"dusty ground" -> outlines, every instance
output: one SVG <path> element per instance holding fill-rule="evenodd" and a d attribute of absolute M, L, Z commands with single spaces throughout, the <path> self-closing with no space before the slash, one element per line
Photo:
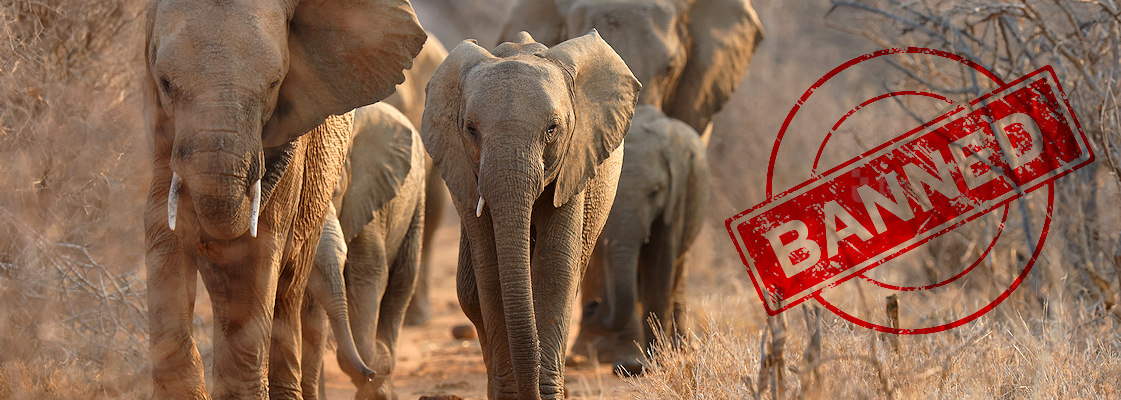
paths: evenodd
<path fill-rule="evenodd" d="M 147 347 L 141 210 L 148 185 L 147 152 L 137 93 L 143 0 L 104 0 L 86 3 L 69 0 L 0 0 L 0 306 L 0 399 L 146 398 L 151 391 Z M 1064 198 L 1038 272 L 1001 307 L 975 323 L 946 333 L 902 338 L 903 353 L 888 351 L 882 336 L 825 314 L 821 328 L 814 329 L 800 310 L 787 315 L 785 398 L 880 398 L 889 393 L 904 398 L 1117 398 L 1121 379 L 1121 346 L 1118 271 L 1111 257 L 1117 245 L 1119 187 L 1071 179 L 1059 189 Z M 760 367 L 763 345 L 772 341 L 762 307 L 723 228 L 723 219 L 765 199 L 766 160 L 782 118 L 801 92 L 831 67 L 880 46 L 825 26 L 829 0 L 784 1 L 756 0 L 756 6 L 768 33 L 738 91 L 717 119 L 709 154 L 715 190 L 709 222 L 690 255 L 687 292 L 697 340 L 680 352 L 665 355 L 651 376 L 629 381 L 612 376 L 608 367 L 567 370 L 567 388 L 572 398 L 746 398 L 769 393 Z M 425 327 L 406 327 L 399 345 L 395 383 L 401 400 L 441 394 L 485 398 L 485 374 L 478 343 L 452 339 L 451 326 L 469 323 L 459 310 L 454 287 L 458 221 L 450 207 L 436 239 L 431 282 L 435 317 Z M 490 48 L 512 0 L 413 0 L 421 22 L 449 47 L 471 37 Z M 355 390 L 337 367 L 332 351 L 326 358 L 329 399 L 349 399 Z M 211 328 L 206 296 L 200 292 L 196 336 L 204 358 L 209 357 Z M 845 82 L 854 93 L 879 88 L 877 82 Z M 807 362 L 814 339 L 820 344 L 821 363 Z M 1079 116 L 1086 128 L 1107 123 L 1087 113 Z M 799 373 L 820 367 L 824 377 L 820 384 Z M 831 103 L 834 112 L 844 112 L 849 106 Z M 802 176 L 778 176 L 790 184 Z M 1121 132 L 1118 118 L 1109 134 Z"/>
<path fill-rule="evenodd" d="M 446 394 L 457 395 L 466 399 L 486 399 L 486 376 L 478 340 L 456 340 L 451 333 L 452 326 L 470 323 L 459 307 L 455 289 L 455 276 L 458 242 L 458 221 L 454 209 L 449 208 L 434 241 L 437 250 L 434 255 L 430 280 L 434 317 L 423 327 L 404 327 L 398 347 L 397 366 L 394 375 L 395 388 L 401 399 L 415 399 L 421 396 Z M 566 370 L 566 386 L 572 398 L 618 398 L 626 392 L 627 383 L 612 374 L 608 365 Z M 351 399 L 356 389 L 339 368 L 332 351 L 325 355 L 328 399 Z M 576 337 L 574 330 L 569 337 Z"/>

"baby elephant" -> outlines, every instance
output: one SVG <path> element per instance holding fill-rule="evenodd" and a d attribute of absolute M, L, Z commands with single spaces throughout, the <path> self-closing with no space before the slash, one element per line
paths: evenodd
<path fill-rule="evenodd" d="M 378 399 L 395 398 L 389 378 L 393 369 L 396 344 L 407 306 L 415 287 L 421 247 L 425 194 L 425 157 L 420 137 L 405 116 L 389 105 L 378 103 L 355 110 L 354 142 L 333 200 L 337 206 L 337 225 L 332 224 L 332 216 L 327 216 L 315 261 L 315 271 L 308 280 L 309 302 L 304 311 L 305 341 L 303 386 L 306 400 L 317 385 L 326 335 L 323 313 L 316 307 L 326 307 L 339 343 L 338 362 L 358 388 L 357 399 Z M 348 350 L 350 331 L 361 358 L 357 361 Z M 375 373 L 372 380 L 367 379 L 368 371 L 363 371 L 362 359 L 369 363 Z M 345 328 L 347 316 L 339 310 L 349 310 L 349 333 Z"/>
<path fill-rule="evenodd" d="M 572 303 L 594 245 L 607 218 L 616 189 L 623 156 L 621 144 L 631 120 L 640 85 L 613 49 L 595 31 L 548 48 L 524 33 L 490 52 L 467 40 L 455 47 L 429 83 L 421 133 L 427 148 L 447 184 L 462 225 L 456 290 L 463 310 L 476 327 L 488 376 L 488 398 L 517 399 L 564 398 L 564 356 Z"/>
<path fill-rule="evenodd" d="M 695 131 L 685 123 L 668 117 L 654 106 L 638 106 L 624 145 L 624 160 L 615 202 L 597 246 L 595 258 L 602 263 L 603 283 L 600 303 L 588 307 L 581 328 L 581 339 L 598 336 L 599 352 L 610 356 L 617 373 L 632 374 L 642 372 L 642 357 L 634 343 L 643 343 L 648 352 L 655 341 L 654 327 L 647 320 L 648 316 L 656 319 L 665 333 L 676 340 L 681 332 L 684 314 L 682 281 L 684 256 L 699 232 L 709 195 L 709 172 L 704 145 Z M 636 314 L 636 302 L 641 302 L 642 312 Z"/>

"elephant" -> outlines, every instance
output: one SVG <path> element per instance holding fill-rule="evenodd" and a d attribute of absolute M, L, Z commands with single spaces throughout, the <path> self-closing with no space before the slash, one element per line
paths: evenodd
<path fill-rule="evenodd" d="M 652 105 L 639 105 L 624 143 L 624 160 L 616 198 L 593 256 L 601 263 L 604 283 L 602 299 L 585 311 L 589 315 L 581 322 L 581 335 L 602 335 L 597 347 L 599 355 L 614 363 L 616 374 L 637 374 L 643 370 L 643 356 L 633 343 L 642 343 L 647 352 L 652 350 L 656 340 L 655 329 L 662 328 L 668 338 L 679 339 L 682 332 L 684 315 L 682 280 L 685 254 L 697 236 L 705 216 L 704 209 L 710 195 L 709 174 L 705 147 L 693 128 L 682 122 L 668 117 Z M 653 325 L 646 320 L 653 317 L 659 324 Z"/>
<path fill-rule="evenodd" d="M 425 145 L 446 182 L 461 220 L 460 248 L 457 275 L 457 292 L 462 310 L 476 327 L 487 371 L 489 398 L 564 398 L 564 353 L 576 290 L 614 198 L 623 155 L 622 142 L 631 120 L 641 85 L 610 46 L 594 31 L 548 48 L 523 32 L 515 42 L 503 43 L 490 52 L 470 40 L 457 44 L 429 82 L 421 132 Z"/>
<path fill-rule="evenodd" d="M 425 155 L 419 135 L 403 114 L 389 104 L 377 103 L 355 110 L 354 143 L 335 195 L 335 203 L 339 204 L 337 218 L 329 213 L 318 247 L 315 269 L 321 273 L 309 279 L 308 293 L 319 307 L 309 306 L 304 309 L 316 315 L 316 321 L 304 321 L 315 328 L 305 352 L 305 381 L 310 392 L 319 376 L 325 339 L 323 315 L 318 311 L 326 308 L 339 348 L 338 363 L 359 389 L 357 399 L 394 399 L 391 380 L 397 341 L 407 306 L 413 293 L 419 267 L 425 214 Z M 372 383 L 367 381 L 362 360 L 370 362 L 376 374 Z M 355 362 L 351 346 L 357 347 L 360 359 Z M 353 343 L 348 343 L 353 330 Z"/>
<path fill-rule="evenodd" d="M 518 31 L 526 30 L 545 45 L 554 44 L 573 34 L 579 34 L 594 28 L 615 48 L 644 86 L 638 102 L 658 106 L 669 116 L 683 121 L 700 133 L 705 144 L 710 140 L 712 118 L 728 101 L 744 75 L 755 49 L 764 36 L 762 26 L 749 0 L 518 0 L 513 7 L 500 35 L 500 40 L 510 40 Z"/>
<path fill-rule="evenodd" d="M 341 364 L 349 364 L 348 368 L 361 372 L 364 377 L 374 377 L 377 373 L 368 367 L 358 352 L 351 330 L 343 271 L 346 260 L 347 248 L 338 219 L 336 207 L 330 202 L 324 216 L 324 224 L 313 261 L 313 272 L 308 279 L 303 307 L 301 312 L 303 351 L 301 355 L 302 375 L 301 383 L 305 400 L 325 399 L 324 371 L 322 367 L 322 350 L 326 343 L 327 336 L 324 324 L 328 322 L 338 344 L 337 354 Z"/>
<path fill-rule="evenodd" d="M 434 236 L 442 220 L 446 203 L 447 189 L 436 168 L 432 165 L 431 158 L 426 156 L 426 166 L 428 173 L 426 180 L 425 220 L 421 261 L 415 290 L 406 312 L 405 325 L 416 326 L 425 324 L 431 316 L 431 305 L 428 295 L 428 280 Z M 405 81 L 398 86 L 396 92 L 383 101 L 399 109 L 409 119 L 413 127 L 420 127 L 425 101 L 425 88 L 432 75 L 447 56 L 447 51 L 440 41 L 430 33 L 420 53 L 414 61 L 413 68 L 407 71 Z"/>
<path fill-rule="evenodd" d="M 211 2 L 156 0 L 148 6 L 145 49 L 146 76 L 143 80 L 145 125 L 152 142 L 153 175 L 144 213 L 150 344 L 154 399 L 301 399 L 301 308 L 327 206 L 341 173 L 344 157 L 351 142 L 352 109 L 388 97 L 420 49 L 426 37 L 408 0 L 229 1 Z M 203 363 L 192 335 L 196 279 L 200 274 L 210 297 L 214 313 L 212 381 L 204 382 Z"/>

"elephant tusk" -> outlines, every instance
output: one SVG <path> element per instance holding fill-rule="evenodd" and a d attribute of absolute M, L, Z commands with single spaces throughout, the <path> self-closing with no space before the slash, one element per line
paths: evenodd
<path fill-rule="evenodd" d="M 167 205 L 168 219 L 168 225 L 171 231 L 174 231 L 176 227 L 176 222 L 179 199 L 179 193 L 182 183 L 181 179 L 178 174 L 173 172 L 173 174 L 169 190 Z"/>
<path fill-rule="evenodd" d="M 261 198 L 261 182 L 259 178 L 251 187 L 250 191 L 251 199 L 251 209 L 250 230 L 250 234 L 253 238 L 257 238 L 260 206 Z"/>
<path fill-rule="evenodd" d="M 482 212 L 485 202 L 485 201 L 480 195 L 476 210 L 476 218 L 481 217 Z"/>

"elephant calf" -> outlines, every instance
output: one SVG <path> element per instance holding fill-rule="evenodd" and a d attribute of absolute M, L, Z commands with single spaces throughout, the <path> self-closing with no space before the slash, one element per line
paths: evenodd
<path fill-rule="evenodd" d="M 634 343 L 642 343 L 648 352 L 655 343 L 654 329 L 660 326 L 672 338 L 677 339 L 683 326 L 682 283 L 684 256 L 699 232 L 709 195 L 709 172 L 704 144 L 693 128 L 680 121 L 666 116 L 652 105 L 638 106 L 624 145 L 624 160 L 616 198 L 594 256 L 602 268 L 590 269 L 589 275 L 602 272 L 601 301 L 586 310 L 576 350 L 581 352 L 588 342 L 594 343 L 599 354 L 615 364 L 616 373 L 633 374 L 642 372 L 642 355 Z M 647 322 L 648 317 L 658 320 L 658 326 Z M 636 312 L 637 302 L 641 302 L 641 312 Z"/>
<path fill-rule="evenodd" d="M 461 307 L 478 331 L 488 375 L 488 398 L 564 398 L 564 355 L 571 309 L 578 285 L 615 196 L 623 155 L 621 145 L 631 120 L 640 85 L 615 51 L 594 32 L 547 48 L 526 34 L 489 52 L 470 41 L 460 42 L 430 80 L 421 130 L 425 145 L 447 184 L 462 223 L 457 288 Z"/>
<path fill-rule="evenodd" d="M 333 215 L 328 215 L 315 260 L 317 272 L 312 274 L 308 282 L 309 300 L 304 312 L 305 367 L 303 380 L 305 397 L 317 385 L 325 339 L 325 318 L 329 317 L 339 343 L 338 362 L 359 389 L 356 398 L 394 398 L 390 379 L 399 331 L 417 280 L 424 221 L 425 184 L 425 154 L 418 134 L 406 117 L 390 105 L 378 103 L 355 110 L 354 143 L 335 194 L 337 209 L 337 226 Z M 362 359 L 369 363 L 376 374 L 372 381 L 367 380 Z M 354 360 L 352 346 L 357 347 L 361 360 Z M 345 328 L 349 313 L 349 330 Z M 326 316 L 319 307 L 327 308 Z M 354 343 L 349 342 L 352 331 Z"/>

